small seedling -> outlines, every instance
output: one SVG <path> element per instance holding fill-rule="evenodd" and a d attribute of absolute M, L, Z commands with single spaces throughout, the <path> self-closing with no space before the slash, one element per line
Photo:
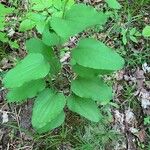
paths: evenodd
<path fill-rule="evenodd" d="M 121 28 L 122 40 L 123 44 L 125 45 L 129 42 L 127 41 L 131 41 L 130 40 L 136 43 L 138 43 L 137 37 L 141 36 L 141 33 L 139 31 L 138 32 L 136 28 L 127 29 L 123 28 Z"/>

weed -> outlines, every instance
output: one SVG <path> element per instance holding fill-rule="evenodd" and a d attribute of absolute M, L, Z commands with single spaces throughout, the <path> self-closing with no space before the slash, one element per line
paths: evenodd
<path fill-rule="evenodd" d="M 101 115 L 95 101 L 108 104 L 112 97 L 112 89 L 104 83 L 102 79 L 98 78 L 98 75 L 109 74 L 113 72 L 122 68 L 124 64 L 123 58 L 118 54 L 108 47 L 103 43 L 91 38 L 86 38 L 80 40 L 77 47 L 72 50 L 71 55 L 72 55 L 71 62 L 72 68 L 75 73 L 77 77 L 71 81 L 71 90 L 73 94 L 67 98 L 62 94 L 56 91 L 54 86 L 46 88 L 46 84 L 44 78 L 48 75 L 52 76 L 57 74 L 61 71 L 61 66 L 58 58 L 56 57 L 52 47 L 55 46 L 62 47 L 63 43 L 70 37 L 90 27 L 98 24 L 102 25 L 106 23 L 107 19 L 107 15 L 101 12 L 98 12 L 91 7 L 83 4 L 76 4 L 72 6 L 68 11 L 67 5 L 68 1 L 65 2 L 63 12 L 61 17 L 52 16 L 50 23 L 51 28 L 54 31 L 50 31 L 49 26 L 50 25 L 46 25 L 46 31 L 43 32 L 43 42 L 39 39 L 33 38 L 26 42 L 26 46 L 28 54 L 22 61 L 18 63 L 16 67 L 8 72 L 4 78 L 3 82 L 5 87 L 9 89 L 7 96 L 8 102 L 23 102 L 28 98 L 32 98 L 38 95 L 33 108 L 32 121 L 32 125 L 39 133 L 43 133 L 53 129 L 59 126 L 63 123 L 65 118 L 65 114 L 63 110 L 66 105 L 66 98 L 67 100 L 67 107 L 72 111 L 79 114 L 84 117 L 94 122 L 97 122 L 101 120 Z M 42 11 L 49 6 L 44 3 L 35 3 L 33 6 L 34 10 Z M 38 12 L 32 16 L 37 18 Z M 58 49 L 59 52 L 62 49 Z M 94 61 L 92 60 L 94 57 Z"/>

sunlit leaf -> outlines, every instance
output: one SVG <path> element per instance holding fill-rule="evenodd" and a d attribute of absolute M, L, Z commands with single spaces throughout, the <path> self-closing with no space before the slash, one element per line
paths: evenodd
<path fill-rule="evenodd" d="M 63 124 L 63 123 L 65 120 L 65 114 L 63 111 L 57 116 L 55 116 L 57 117 L 50 122 L 48 123 L 43 127 L 41 128 L 36 128 L 38 129 L 35 128 L 37 132 L 41 134 L 42 133 L 44 133 L 52 130 L 58 127 L 62 124 Z"/>
<path fill-rule="evenodd" d="M 22 60 L 12 69 L 7 73 L 3 80 L 4 86 L 8 88 L 14 88 L 22 86 L 24 84 L 33 80 L 44 78 L 48 73 L 50 69 L 50 67 L 48 63 L 41 54 L 37 53 L 38 54 L 33 53 L 31 54 L 29 54 Z"/>
<path fill-rule="evenodd" d="M 52 48 L 46 45 L 42 42 L 43 41 L 37 38 L 32 38 L 26 41 L 26 48 L 29 53 L 41 53 L 44 57 L 50 64 L 51 69 L 50 72 L 52 74 L 57 74 L 60 70 L 61 66 L 58 57 L 57 59 Z"/>
<path fill-rule="evenodd" d="M 105 84 L 101 79 L 95 78 L 91 79 L 87 79 L 79 77 L 79 78 L 76 79 L 72 81 L 71 85 L 71 89 L 74 93 L 80 97 L 84 98 L 88 98 L 92 99 L 96 101 L 103 102 L 109 102 L 112 98 L 112 89 Z"/>
<path fill-rule="evenodd" d="M 86 29 L 87 28 L 97 24 L 101 25 L 105 24 L 107 20 L 107 16 L 103 13 L 101 12 L 97 12 L 93 7 L 84 5 L 85 4 L 75 4 L 77 5 L 73 5 L 70 10 L 69 10 L 65 13 L 64 18 L 62 18 L 52 17 L 51 24 L 52 27 L 55 32 L 60 36 L 64 38 L 69 38 L 69 37 L 74 35 Z"/>
<path fill-rule="evenodd" d="M 32 123 L 33 127 L 38 130 L 46 126 L 50 123 L 62 112 L 66 102 L 64 97 L 63 94 L 60 94 L 53 91 L 49 89 L 45 89 L 44 91 L 40 93 L 35 101 L 34 108 L 33 106 Z"/>
<path fill-rule="evenodd" d="M 143 34 L 144 37 L 150 37 L 150 26 L 148 24 L 143 30 L 142 34 Z"/>
<path fill-rule="evenodd" d="M 109 7 L 113 9 L 120 9 L 121 7 L 121 6 L 117 0 L 105 0 Z"/>
<path fill-rule="evenodd" d="M 72 50 L 72 57 L 79 65 L 90 68 L 95 69 L 105 70 L 109 71 L 113 71 L 118 70 L 122 68 L 124 64 L 124 59 L 112 49 L 108 47 L 103 43 L 93 39 L 88 38 L 90 39 L 84 39 L 80 40 L 77 47 Z"/>
<path fill-rule="evenodd" d="M 24 84 L 20 87 L 14 88 L 9 91 L 7 95 L 7 101 L 10 102 L 21 102 L 26 99 L 29 98 L 34 98 L 32 97 L 36 96 L 36 94 L 44 89 L 46 85 L 45 84 L 44 80 L 42 79 L 38 79 L 40 80 L 35 80 L 28 82 Z"/>
<path fill-rule="evenodd" d="M 90 99 L 80 98 L 81 97 L 71 96 L 73 97 L 69 97 L 67 103 L 68 108 L 72 111 L 77 113 L 86 118 L 94 122 L 98 122 L 100 120 L 101 116 L 98 108 L 95 102 Z"/>

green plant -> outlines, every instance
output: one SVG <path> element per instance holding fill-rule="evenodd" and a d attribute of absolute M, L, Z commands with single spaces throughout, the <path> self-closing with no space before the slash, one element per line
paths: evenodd
<path fill-rule="evenodd" d="M 144 123 L 145 125 L 149 125 L 150 123 L 150 116 L 144 118 Z"/>
<path fill-rule="evenodd" d="M 127 29 L 123 28 L 121 28 L 122 40 L 123 44 L 126 45 L 129 40 L 134 41 L 132 42 L 138 43 L 137 37 L 141 36 L 141 33 L 139 31 L 138 32 L 136 28 Z"/>
<path fill-rule="evenodd" d="M 63 14 L 65 8 L 65 11 L 70 9 L 73 4 L 75 3 L 74 0 L 68 0 L 66 4 L 66 0 L 30 0 L 30 7 L 28 11 L 23 18 L 22 20 L 21 18 L 21 22 L 19 30 L 23 32 L 33 29 L 35 27 L 39 33 L 43 33 L 45 28 L 49 23 L 49 22 L 53 16 L 57 17 L 61 17 Z M 116 1 L 118 0 L 105 0 L 109 7 L 113 9 L 120 9 L 121 7 L 121 5 Z"/>
<path fill-rule="evenodd" d="M 60 52 L 65 42 L 72 36 L 98 24 L 103 25 L 107 22 L 107 15 L 101 12 L 97 12 L 93 7 L 82 4 L 75 4 L 68 10 L 66 8 L 68 0 L 66 0 L 63 12 L 61 17 L 52 16 L 49 23 L 46 27 L 47 32 L 44 33 L 42 37 L 43 41 L 37 38 L 29 39 L 26 43 L 26 47 L 28 55 L 22 60 L 11 70 L 7 73 L 3 80 L 4 86 L 9 89 L 7 97 L 8 102 L 22 102 L 28 98 L 36 97 L 35 103 L 33 109 L 32 120 L 32 124 L 36 131 L 40 133 L 43 133 L 53 129 L 59 126 L 64 122 L 65 116 L 64 110 L 67 102 L 67 108 L 92 121 L 97 122 L 101 120 L 102 116 L 96 103 L 102 104 L 103 102 L 108 103 L 112 98 L 112 90 L 109 86 L 105 84 L 100 75 L 111 73 L 122 68 L 124 64 L 123 58 L 113 50 L 100 41 L 90 38 L 81 39 L 76 47 L 71 52 L 71 65 L 74 72 L 74 77 L 71 83 L 71 94 L 67 97 L 61 92 L 57 88 L 53 82 L 57 83 L 59 81 L 61 74 L 61 66 L 59 59 Z M 58 53 L 53 53 L 56 48 Z"/>
<path fill-rule="evenodd" d="M 64 7 L 68 10 L 74 4 L 74 0 L 68 0 L 67 4 L 65 1 L 66 0 L 30 0 L 30 6 L 29 10 L 25 15 L 21 22 L 20 27 L 20 31 L 24 32 L 25 31 L 30 30 L 35 27 L 36 28 L 38 32 L 42 34 L 46 25 L 50 23 L 49 22 L 53 16 L 61 17 L 62 16 Z"/>
<path fill-rule="evenodd" d="M 121 6 L 117 0 L 105 0 L 109 7 L 113 9 L 120 9 L 121 7 Z"/>
<path fill-rule="evenodd" d="M 111 149 L 115 149 L 115 147 L 116 143 L 121 142 L 122 139 L 123 141 L 123 138 L 121 134 L 113 129 L 112 128 L 110 124 L 113 120 L 113 117 L 111 113 L 110 105 L 106 105 L 102 107 L 101 107 L 100 111 L 103 115 L 101 122 L 94 124 L 96 123 L 88 123 L 88 124 L 77 129 L 76 135 L 79 141 L 76 147 L 75 146 L 75 150 L 88 150 L 95 149 L 102 150 Z"/>
<path fill-rule="evenodd" d="M 7 25 L 6 21 L 5 20 L 7 15 L 11 14 L 12 12 L 13 14 L 14 8 L 7 8 L 2 4 L 0 2 L 0 8 L 1 12 L 0 17 L 0 41 L 4 43 L 9 43 L 9 45 L 13 48 L 19 48 L 19 47 L 16 41 L 11 41 L 8 37 L 8 36 L 4 30 Z"/>
<path fill-rule="evenodd" d="M 145 37 L 150 37 L 150 26 L 148 25 L 146 26 L 145 27 L 142 32 L 142 35 Z"/>

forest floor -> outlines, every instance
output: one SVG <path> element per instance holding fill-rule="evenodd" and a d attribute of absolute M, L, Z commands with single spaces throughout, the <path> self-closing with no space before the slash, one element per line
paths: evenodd
<path fill-rule="evenodd" d="M 83 33 L 79 36 L 71 38 L 68 49 L 70 49 L 75 46 L 80 36 L 92 36 L 103 42 L 109 46 L 116 49 L 118 53 L 120 53 L 126 62 L 124 68 L 110 76 L 105 77 L 109 84 L 113 85 L 114 97 L 109 106 L 104 106 L 99 109 L 108 115 L 103 120 L 103 121 L 97 124 L 91 123 L 82 118 L 73 114 L 68 114 L 66 122 L 62 127 L 43 135 L 39 135 L 33 131 L 31 124 L 31 116 L 33 103 L 33 99 L 20 105 L 6 103 L 6 91 L 3 87 L 1 82 L 4 74 L 13 67 L 15 59 L 22 58 L 26 55 L 24 48 L 24 42 L 31 34 L 34 35 L 34 31 L 30 31 L 30 33 L 20 33 L 18 30 L 18 26 L 17 22 L 13 27 L 10 26 L 7 31 L 10 33 L 13 28 L 10 38 L 17 41 L 20 48 L 17 50 L 12 48 L 6 43 L 0 43 L 0 120 L 0 150 L 57 150 L 135 150 L 150 150 L 150 39 L 146 39 L 142 36 L 135 37 L 136 40 L 130 38 L 130 31 L 136 27 L 136 31 L 142 33 L 143 28 L 150 23 L 150 1 L 144 4 L 137 0 L 120 0 L 122 8 L 113 12 L 114 20 L 110 19 L 101 32 L 97 29 L 99 32 L 92 30 Z M 102 0 L 84 0 L 84 2 L 93 6 L 97 9 L 106 11 L 108 9 Z M 20 9 L 20 13 L 27 8 L 25 1 L 13 3 L 4 0 L 0 0 L 0 2 L 8 6 L 12 6 Z M 22 14 L 16 14 L 7 19 L 9 20 L 18 19 Z M 126 34 L 122 35 L 124 30 L 126 30 Z M 124 44 L 124 40 L 126 40 L 127 44 Z"/>

